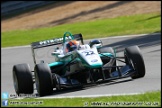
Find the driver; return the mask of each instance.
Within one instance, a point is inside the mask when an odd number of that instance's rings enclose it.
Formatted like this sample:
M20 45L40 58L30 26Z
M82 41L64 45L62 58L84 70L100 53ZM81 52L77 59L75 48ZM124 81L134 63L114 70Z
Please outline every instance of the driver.
M72 40L68 42L66 46L66 52L70 52L75 50L79 48L79 41L73 40Z

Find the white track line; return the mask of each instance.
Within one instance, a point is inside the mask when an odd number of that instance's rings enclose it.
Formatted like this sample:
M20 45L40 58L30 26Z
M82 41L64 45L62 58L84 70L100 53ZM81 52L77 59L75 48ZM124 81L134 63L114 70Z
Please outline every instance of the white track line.
M103 39L107 39L116 38L120 38L133 37L143 36L150 35L157 35L162 33L153 33L151 34L141 34L131 35L117 36L108 37L102 38L98 38L102 40ZM22 48L27 48L31 46L29 45L25 45L27 46L19 46L11 47L1 48L1 50L8 49ZM93 40L91 39L86 39L88 40L84 40L86 41Z
M52 97L54 96L48 97L35 97L35 99L45 99L49 98L47 99L52 98L50 99L54 98L52 99L65 98L91 98L102 97L115 96L120 96L133 95L144 94L144 92L140 93L134 93L120 94L106 94L102 95L104 94L98 95L87 95L73 96L56 96ZM23 97L19 97L17 98L13 98L16 99L25 99Z
M1 50L9 49L13 49L22 48L29 48L30 46L31 45L27 45L25 46L17 46L11 47L1 48Z
M109 94L95 95L89 95L75 96L61 96L47 97L40 97L35 99L39 99L52 98L88 98L97 97L101 97L114 96L120 96L127 95L131 95L144 94L142 93L131 93L127 94Z

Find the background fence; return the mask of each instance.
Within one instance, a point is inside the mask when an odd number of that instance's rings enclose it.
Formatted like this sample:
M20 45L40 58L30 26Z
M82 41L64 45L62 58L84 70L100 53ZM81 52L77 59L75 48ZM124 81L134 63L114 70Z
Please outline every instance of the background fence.
M44 6L48 4L51 4L57 2L55 1L8 1L4 2L1 2L1 17L5 17L8 16L13 15L24 12L25 11L39 7Z

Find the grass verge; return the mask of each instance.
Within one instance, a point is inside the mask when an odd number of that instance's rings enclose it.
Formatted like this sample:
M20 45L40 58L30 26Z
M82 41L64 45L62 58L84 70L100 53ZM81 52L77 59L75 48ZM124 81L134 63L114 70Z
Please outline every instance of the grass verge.
M87 98L61 98L43 99L36 99L32 98L20 99L9 99L9 107L38 107L36 106L43 107L62 107L60 106L69 107L81 107L85 106L90 107L102 107L100 106L109 107L142 107L160 107L161 105L161 91L159 90L157 91L147 92L143 94L132 95L110 96Z
M81 33L83 34L83 38L86 39L99 38L111 36L125 35L132 34L139 34L148 33L161 32L161 14L159 13L151 13L147 14L138 15L128 16L124 16L113 18L96 20L85 22L80 22L72 24L68 24L60 25L53 27L44 28L25 30L19 30L4 32L1 33L1 40L2 38L1 47L18 46L27 45L31 44L31 42L37 41L54 38L60 37L64 36L63 35L66 31L70 31L73 34Z

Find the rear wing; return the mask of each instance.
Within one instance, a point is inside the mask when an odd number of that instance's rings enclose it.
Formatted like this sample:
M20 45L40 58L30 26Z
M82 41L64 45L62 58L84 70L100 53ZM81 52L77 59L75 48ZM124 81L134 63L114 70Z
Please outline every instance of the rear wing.
M34 49L45 47L55 45L64 43L63 42L63 38L54 38L52 39L40 41L35 42L31 43L31 47ZM74 39L79 40L81 40L82 44L84 44L82 34L81 33L79 34L75 34L73 35ZM69 36L66 37L67 39L71 39L71 37Z
M34 49L36 49L50 46L61 44L63 43L63 38L54 38L52 39L39 41L31 43L31 47L33 59L35 64L36 64L35 56ZM80 33L81 34L77 34L71 35L75 38L73 39L80 40L82 44L84 44L82 34ZM65 37L68 39L71 39L71 37L69 36Z

